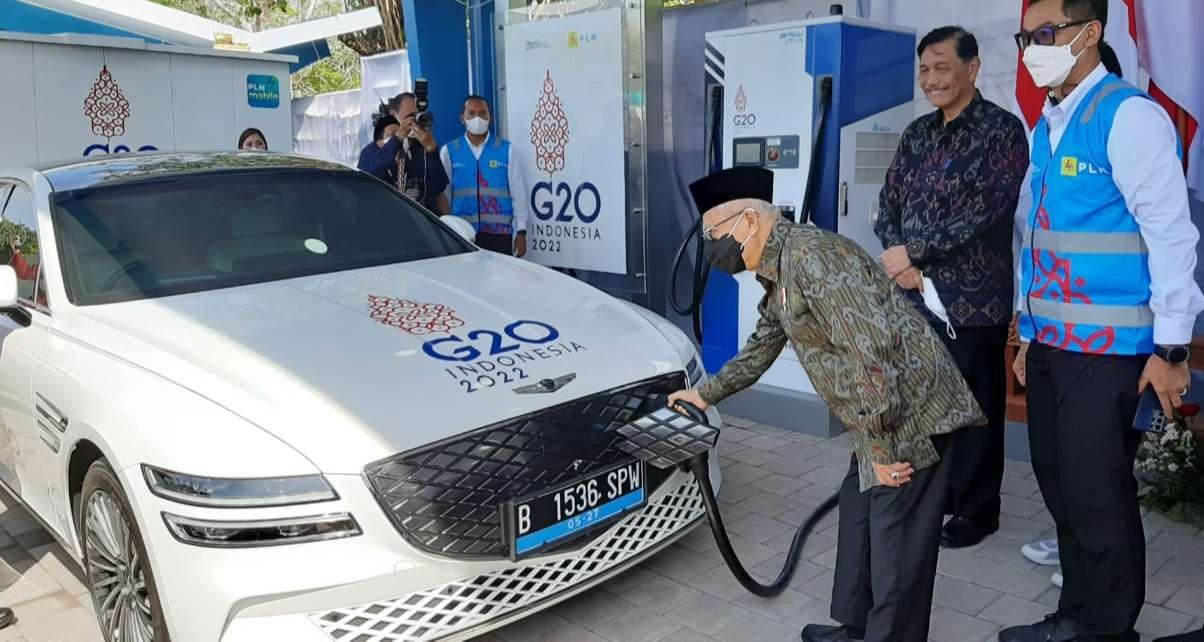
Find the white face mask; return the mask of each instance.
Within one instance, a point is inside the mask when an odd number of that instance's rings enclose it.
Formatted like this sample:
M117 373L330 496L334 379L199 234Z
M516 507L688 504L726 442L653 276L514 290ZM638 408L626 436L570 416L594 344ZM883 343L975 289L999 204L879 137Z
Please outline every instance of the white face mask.
M938 294L932 281L927 277L922 278L923 285L922 294L923 302L932 314L945 323L948 336L952 339L956 340L956 333L950 320L946 309Z
M1053 89L1059 87L1065 83L1078 59L1087 48L1075 55L1072 50L1072 46L1086 30L1086 25L1071 42L1063 46L1049 45L1030 45L1023 51L1023 61L1037 87Z
M488 133L490 121L477 116L466 121L465 124L466 130L473 135L483 135Z

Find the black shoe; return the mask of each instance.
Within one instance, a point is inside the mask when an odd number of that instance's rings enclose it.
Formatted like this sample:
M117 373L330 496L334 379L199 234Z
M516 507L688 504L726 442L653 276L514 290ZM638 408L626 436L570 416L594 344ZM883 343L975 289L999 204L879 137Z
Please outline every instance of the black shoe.
M952 549L963 548L976 545L984 540L988 536L998 531L999 527L998 521L988 524L978 524L965 517L954 516L943 527L941 537L941 546Z
M1055 613L1047 616L1042 621L1029 625L1012 627L1002 630L998 635L998 642L1073 642L1076 638L1078 631L1077 621L1073 618Z
M12 610L8 608L0 608L0 629L5 628L12 624L15 620L14 614Z
M801 635L802 642L845 642L864 639L864 630L841 625L830 625L810 624L803 628Z

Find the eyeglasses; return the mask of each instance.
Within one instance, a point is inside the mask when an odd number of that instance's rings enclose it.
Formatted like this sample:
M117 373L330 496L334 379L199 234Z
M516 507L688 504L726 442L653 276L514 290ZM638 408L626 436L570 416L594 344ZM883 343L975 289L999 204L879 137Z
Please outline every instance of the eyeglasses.
M1052 25L1042 26L1031 32L1022 29L1013 35L1018 48L1022 51L1032 44L1043 46L1049 46L1055 43L1057 32L1069 27L1087 24L1094 21L1093 19L1066 22Z
M702 239L709 242L715 240L711 233L717 228L728 222L738 218L748 210L742 210L720 221L714 225L704 229L701 233ZM724 236L733 234L739 222L738 220L732 226L727 235Z

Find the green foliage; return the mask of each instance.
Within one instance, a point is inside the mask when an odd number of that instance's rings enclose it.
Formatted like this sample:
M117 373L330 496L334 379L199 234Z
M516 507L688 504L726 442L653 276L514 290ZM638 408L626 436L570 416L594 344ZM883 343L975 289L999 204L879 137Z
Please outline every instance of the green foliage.
M336 39L330 39L331 56L315 63L297 72L292 75L292 93L294 97L303 97L358 88L361 84L361 72L359 55Z
M11 241L15 236L23 241L20 248L22 254L30 257L35 256L39 253L37 238L35 232L27 226L6 219L0 222L0 262L7 265L11 257Z
M247 30L266 29L339 14L347 9L342 0L151 0L159 4ZM293 97L301 97L352 89L361 85L359 56L337 39L330 39L332 55L293 74L291 80Z

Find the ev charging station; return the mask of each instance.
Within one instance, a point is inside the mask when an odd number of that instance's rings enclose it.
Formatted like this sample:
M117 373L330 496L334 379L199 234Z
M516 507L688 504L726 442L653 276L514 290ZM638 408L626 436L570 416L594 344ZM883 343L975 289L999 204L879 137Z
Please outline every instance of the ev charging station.
M911 29L838 15L829 17L707 33L705 63L708 123L707 146L711 170L741 166L765 167L774 171L774 200L785 215L801 223L810 204L809 222L852 238L875 257L883 250L872 229L878 212L879 193L904 129L914 117L913 99L916 34ZM712 270L702 303L702 355L707 372L715 373L740 349L754 330L763 289L749 272L734 277ZM759 383L789 395L813 395L815 391L792 350L786 349Z

